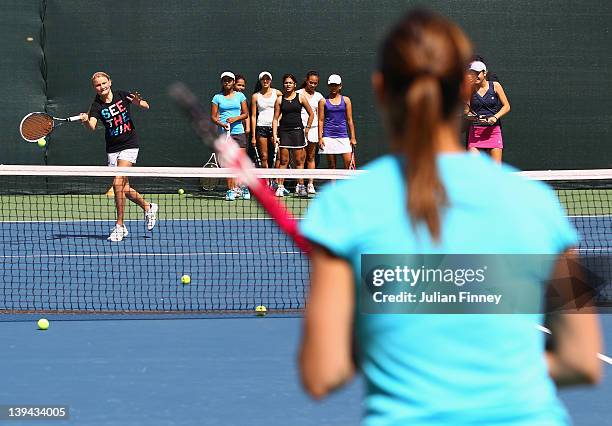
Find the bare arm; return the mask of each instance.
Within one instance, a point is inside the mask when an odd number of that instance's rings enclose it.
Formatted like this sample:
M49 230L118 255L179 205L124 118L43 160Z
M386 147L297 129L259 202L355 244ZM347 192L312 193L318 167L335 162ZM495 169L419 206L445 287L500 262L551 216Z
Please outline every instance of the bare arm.
M546 360L548 364L549 374L558 386L563 386L588 383L593 384L601 381L601 365L597 355L602 349L602 341L600 328L597 315L593 308L583 307L580 313L573 311L553 315L550 319L550 326L554 346L546 352ZM567 251L558 261L554 270L553 282L562 282L566 290L571 292L572 288L565 278L573 275L568 269L566 258L571 259L576 256ZM570 294L563 299L572 302L575 296ZM561 292L565 289L557 289Z
M312 123L314 119L314 113L308 101L305 96L299 95L300 102L303 107L305 108L309 115L309 116L305 130L306 134L311 129Z
M356 137L353 119L352 110L352 104L350 98L349 98L345 96L344 99L345 99L346 107L346 115L348 128L350 135L350 141L351 145L356 145L357 141L356 142Z
M137 106L143 109L149 109L150 107L148 103L148 102L143 99L142 98L139 92L132 92L134 93L130 93L127 97L128 99L132 104Z
M314 246L311 259L311 286L305 313L303 334L299 362L303 386L312 397L319 399L348 381L354 375L355 367L352 356L352 330L355 299L352 269L346 261L336 257L320 246Z
M251 110L250 117L252 133L251 138L251 142L254 146L256 143L256 137L255 133L257 118L257 93L256 93L252 95L251 106Z
M510 111L510 105L506 95L500 83L496 82L492 82L495 92L498 94L502 107L495 115L489 119L494 120L492 124L495 123Z
M91 117L86 113L80 113L79 116L81 121L84 125L84 126L92 131L96 130L97 122L97 118L95 117Z
M272 129L273 139L274 143L278 143L279 139L278 138L278 127L281 114L280 110L280 106L282 99L282 97L278 96L275 102L274 111L274 117L272 123Z
M321 99L319 102L318 109L318 134L319 146L322 150L324 148L323 135L323 131L325 116L325 99Z

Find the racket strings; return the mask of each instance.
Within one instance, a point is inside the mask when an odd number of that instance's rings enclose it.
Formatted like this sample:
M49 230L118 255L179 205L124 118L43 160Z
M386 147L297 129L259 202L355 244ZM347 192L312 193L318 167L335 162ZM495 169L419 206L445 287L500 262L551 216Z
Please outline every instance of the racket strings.
M53 128L53 120L49 116L42 114L33 114L24 120L21 126L21 132L23 137L28 140L37 140L46 136L50 133Z

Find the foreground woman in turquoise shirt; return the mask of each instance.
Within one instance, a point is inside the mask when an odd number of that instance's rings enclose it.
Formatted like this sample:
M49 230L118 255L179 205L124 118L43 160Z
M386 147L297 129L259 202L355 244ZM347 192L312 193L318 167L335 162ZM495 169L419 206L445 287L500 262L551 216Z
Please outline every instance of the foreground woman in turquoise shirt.
M555 384L598 382L601 373L596 354L602 347L596 315L562 315L552 331L558 342L555 352L544 352L544 335L534 327L544 321L541 314L501 315L432 315L366 314L360 311L361 254L565 254L577 241L576 233L565 217L553 192L541 184L525 181L487 159L463 152L458 133L464 78L472 48L459 28L441 17L417 10L403 18L382 43L379 71L373 75L373 85L389 134L392 153L370 164L368 173L326 188L312 204L300 228L314 244L311 267L311 289L306 310L300 365L304 387L314 398L322 398L360 371L365 378L364 425L567 425L571 421L557 397ZM549 277L533 277L538 284Z

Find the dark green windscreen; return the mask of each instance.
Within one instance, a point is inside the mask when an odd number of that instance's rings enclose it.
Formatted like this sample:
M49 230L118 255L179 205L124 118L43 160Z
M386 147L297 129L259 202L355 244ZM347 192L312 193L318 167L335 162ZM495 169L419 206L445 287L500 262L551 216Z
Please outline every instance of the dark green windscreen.
M112 75L114 89L138 90L150 101L151 111L134 111L134 120L141 138L140 166L196 166L204 164L208 151L195 139L188 124L165 94L168 84L181 79L195 90L206 106L219 87L218 76L224 69L247 75L248 92L252 92L259 71L266 69L274 75L274 85L279 88L282 74L289 72L301 79L308 70L317 69L323 77L320 92L326 93L326 78L331 72L342 75L345 94L353 100L360 164L388 151L370 87L370 75L375 66L377 46L386 29L415 2L387 1L227 1L221 2L186 0L167 2L133 0L120 2L63 0L35 1L6 0L0 18L2 66L0 70L5 94L5 107L0 119L3 136L0 163L44 163L44 150L20 140L18 129L19 119L29 111L46 110L60 117L86 111L94 95L88 80L94 71L103 70ZM457 21L473 39L477 52L486 58L489 68L498 75L513 109L504 121L505 161L524 169L612 168L611 114L608 101L612 92L612 3L604 1L465 1L429 1L428 6ZM105 164L103 132L90 133L77 123L57 129L49 140L47 162L51 164Z

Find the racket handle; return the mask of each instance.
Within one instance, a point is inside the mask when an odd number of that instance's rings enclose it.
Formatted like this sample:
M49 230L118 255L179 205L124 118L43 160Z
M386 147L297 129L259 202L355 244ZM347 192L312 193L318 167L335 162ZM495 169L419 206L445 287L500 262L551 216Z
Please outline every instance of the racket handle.
M72 116L67 118L67 121L71 122L80 121L80 116L78 115L74 116Z

